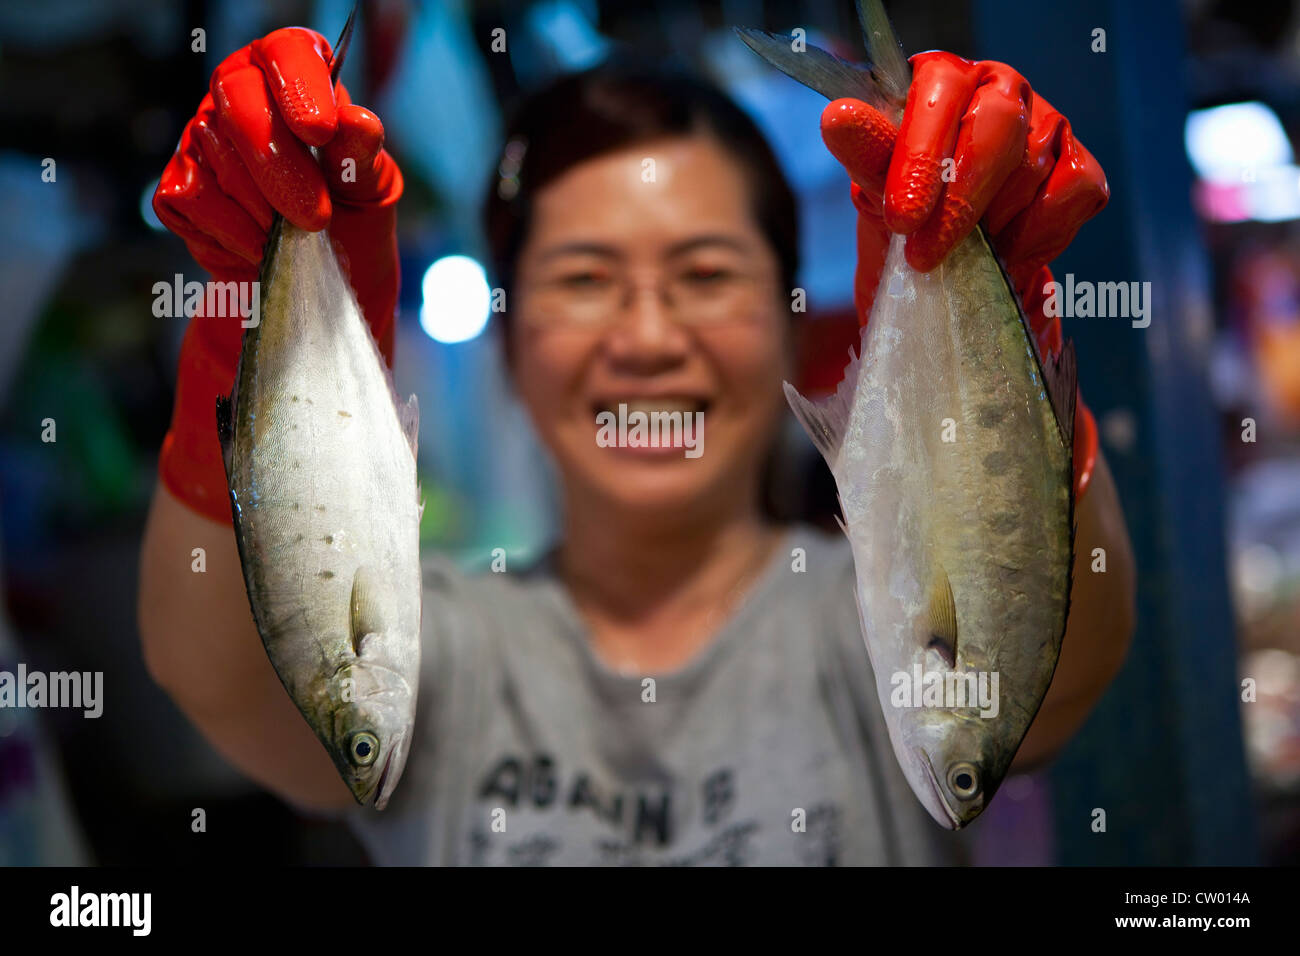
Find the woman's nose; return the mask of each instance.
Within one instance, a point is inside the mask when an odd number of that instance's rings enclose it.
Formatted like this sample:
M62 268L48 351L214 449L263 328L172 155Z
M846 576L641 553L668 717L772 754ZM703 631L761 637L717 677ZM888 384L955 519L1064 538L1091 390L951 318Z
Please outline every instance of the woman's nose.
M621 314L610 328L608 346L612 355L619 359L644 362L676 361L684 355L688 347L688 336L673 315L673 310L659 286L653 283L642 283L629 288Z

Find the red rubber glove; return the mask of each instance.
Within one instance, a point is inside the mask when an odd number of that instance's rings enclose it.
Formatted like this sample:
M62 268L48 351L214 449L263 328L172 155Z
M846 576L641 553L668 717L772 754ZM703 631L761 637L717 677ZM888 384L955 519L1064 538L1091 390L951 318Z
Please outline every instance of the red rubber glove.
M399 284L395 206L404 186L399 168L383 147L383 126L374 114L352 103L341 83L331 89L328 64L332 50L322 35L299 27L278 30L227 57L214 71L209 89L162 175L152 204L160 220L184 240L194 259L218 281L255 281L274 210L296 226L313 231L328 227L332 242L386 361L391 365L395 314ZM159 475L172 494L198 512L219 521L230 522L229 494L215 426L215 398L231 391L243 332L240 319L199 316L190 323L182 343L173 416L160 456ZM319 164L308 147L319 147Z
M924 272L934 268L982 220L1020 296L1044 357L1058 353L1062 342L1059 318L1044 315L1044 285L1052 279L1045 265L1066 248L1083 223L1105 207L1110 192L1099 164L1073 135L1069 123L1010 66L992 61L969 61L946 52L934 51L912 56L913 78L900 128L867 103L852 99L835 100L826 107L821 122L824 142L850 174L852 197L859 212L855 301L861 324L867 323L892 231L908 235L904 253L910 266ZM1096 422L1080 397L1076 407L1074 453L1076 498L1087 490L1097 454Z

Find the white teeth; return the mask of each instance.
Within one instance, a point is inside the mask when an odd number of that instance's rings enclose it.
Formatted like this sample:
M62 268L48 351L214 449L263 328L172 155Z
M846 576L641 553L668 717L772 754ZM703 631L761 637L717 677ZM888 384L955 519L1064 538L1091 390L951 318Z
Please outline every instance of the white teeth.
M602 404L601 411L617 412L618 405L625 405L627 413L640 412L651 414L655 412L668 413L680 412L689 414L702 410L703 406L702 402L690 399L676 399L663 398L641 400L635 399L621 400L612 404Z

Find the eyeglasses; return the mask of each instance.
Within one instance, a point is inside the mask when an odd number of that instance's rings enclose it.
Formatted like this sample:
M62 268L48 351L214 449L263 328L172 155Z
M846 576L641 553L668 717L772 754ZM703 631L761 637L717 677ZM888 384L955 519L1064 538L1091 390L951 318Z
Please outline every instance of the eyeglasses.
M653 291L677 323L693 326L754 322L764 311L765 300L775 295L775 280L771 273L731 266L706 268L684 267L647 282L635 280L630 272L606 267L562 269L524 284L521 290L527 295L526 306L520 311L525 323L545 327L602 328L618 322L636 295L648 290Z

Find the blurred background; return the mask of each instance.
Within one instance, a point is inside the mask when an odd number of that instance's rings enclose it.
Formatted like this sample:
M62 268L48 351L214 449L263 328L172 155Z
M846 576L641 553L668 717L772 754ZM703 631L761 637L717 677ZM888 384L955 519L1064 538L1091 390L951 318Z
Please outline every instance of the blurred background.
M967 838L977 864L1279 864L1300 862L1300 164L1300 0L1083 0L1069 5L1018 0L911 0L886 4L908 51L936 48L1012 63L1065 115L1108 173L1113 200L1053 267L1058 279L1151 282L1150 326L1110 317L1065 320L1079 347L1081 390L1096 414L1133 535L1139 570L1140 623L1126 667L1076 740L1048 771L1012 779ZM138 546L170 407L183 320L153 317L153 284L203 276L149 208L156 181L220 59L270 29L298 24L337 36L351 0L49 0L0 6L0 266L5 313L0 323L0 669L103 671L104 716L85 720L80 711L0 709L0 864L362 863L366 857L343 825L304 818L240 777L209 748L144 672L135 621ZM343 75L354 99L380 114L407 183L400 210L403 287L395 373L400 390L420 393L424 544L473 563L496 546L524 556L545 546L553 527L553 492L543 457L503 376L483 268L478 203L500 160L502 117L521 93L629 47L696 67L730 91L768 134L803 204L803 276L809 304L799 347L805 389L834 388L857 327L852 311L854 216L845 175L819 142L821 98L761 64L730 32L735 25L807 30L807 41L859 59L859 33L849 0L677 0L478 3L369 0ZM810 443L791 430L781 492L801 514L828 515L834 491ZM206 809L208 833L191 832L193 809Z

